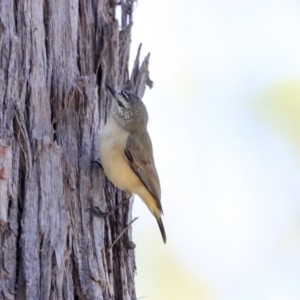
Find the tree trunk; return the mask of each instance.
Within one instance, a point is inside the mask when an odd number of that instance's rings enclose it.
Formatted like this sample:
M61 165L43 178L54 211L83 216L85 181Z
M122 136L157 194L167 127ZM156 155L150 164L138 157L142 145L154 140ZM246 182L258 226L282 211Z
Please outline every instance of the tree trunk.
M93 218L87 209L95 204L103 211L112 210L125 196L107 180L101 168L95 166L92 162L99 159L98 148L99 134L105 122L111 99L105 88L106 83L116 88L129 88L142 98L146 85L152 85L148 75L149 54L139 65L139 49L130 79L128 65L132 20L133 0L120 0L120 25L115 17L117 5L115 1L97 0L0 0L0 236L1 240L0 257L0 299L136 299L134 282L135 260L130 227L112 247L114 241L131 220L132 199L106 218Z

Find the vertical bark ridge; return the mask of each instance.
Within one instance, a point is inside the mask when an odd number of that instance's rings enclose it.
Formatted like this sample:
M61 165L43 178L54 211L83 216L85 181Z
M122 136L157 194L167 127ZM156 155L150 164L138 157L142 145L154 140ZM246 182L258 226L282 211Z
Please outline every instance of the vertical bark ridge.
M149 55L139 64L140 49L131 76L128 67L134 1L124 0L117 7L115 2L106 0L1 0L0 5L0 242L0 299L136 299L134 283L135 257L131 244L131 229L126 232L113 248L109 248L121 231L131 220L132 200L106 219L92 218L86 209L95 204L105 211L112 208L124 198L124 194L107 181L102 170L91 163L98 158L99 136L106 119L110 104L105 87L106 83L118 88L131 88L142 98L146 85L151 86L148 69ZM117 8L121 10L120 21L115 18Z

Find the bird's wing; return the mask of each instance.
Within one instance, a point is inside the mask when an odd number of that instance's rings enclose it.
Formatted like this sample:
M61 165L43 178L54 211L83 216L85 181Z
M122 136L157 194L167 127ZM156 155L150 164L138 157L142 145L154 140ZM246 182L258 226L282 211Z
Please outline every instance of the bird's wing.
M124 151L127 159L130 165L133 170L144 184L155 199L157 203L158 208L162 211L162 209L160 201L161 197L161 193L160 184L157 172L155 167L152 149L152 146L150 138L147 132L142 135L135 135L135 138L130 134L127 139ZM149 149L148 154L143 149Z

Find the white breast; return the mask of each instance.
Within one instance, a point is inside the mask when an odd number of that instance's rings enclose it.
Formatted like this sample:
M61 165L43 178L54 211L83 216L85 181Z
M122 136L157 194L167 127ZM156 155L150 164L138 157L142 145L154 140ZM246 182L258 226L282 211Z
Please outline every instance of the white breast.
M115 185L119 188L123 190L128 192L132 192L135 190L135 186L142 184L137 176L133 171L127 161L124 153L124 149L127 138L129 133L116 124L112 118L109 118L104 128L100 138L100 156L102 165L105 173L109 180Z

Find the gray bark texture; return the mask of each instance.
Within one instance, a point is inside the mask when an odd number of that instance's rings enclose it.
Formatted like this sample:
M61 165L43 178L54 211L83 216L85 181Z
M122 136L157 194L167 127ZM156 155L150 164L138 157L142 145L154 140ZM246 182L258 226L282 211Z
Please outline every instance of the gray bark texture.
M91 162L99 159L98 148L100 133L106 119L111 99L104 84L117 88L128 88L142 98L146 85L151 86L148 70L149 55L139 64L139 49L130 77L128 67L132 22L133 0L122 0L118 3L112 0L0 0L0 240L0 299L136 299L134 282L135 258L131 240L131 229L127 230L111 248L114 241L131 220L132 199L106 218L94 218L86 209L97 204L103 212L112 209L123 199L124 194L107 181L102 169ZM120 22L115 17L118 9Z

